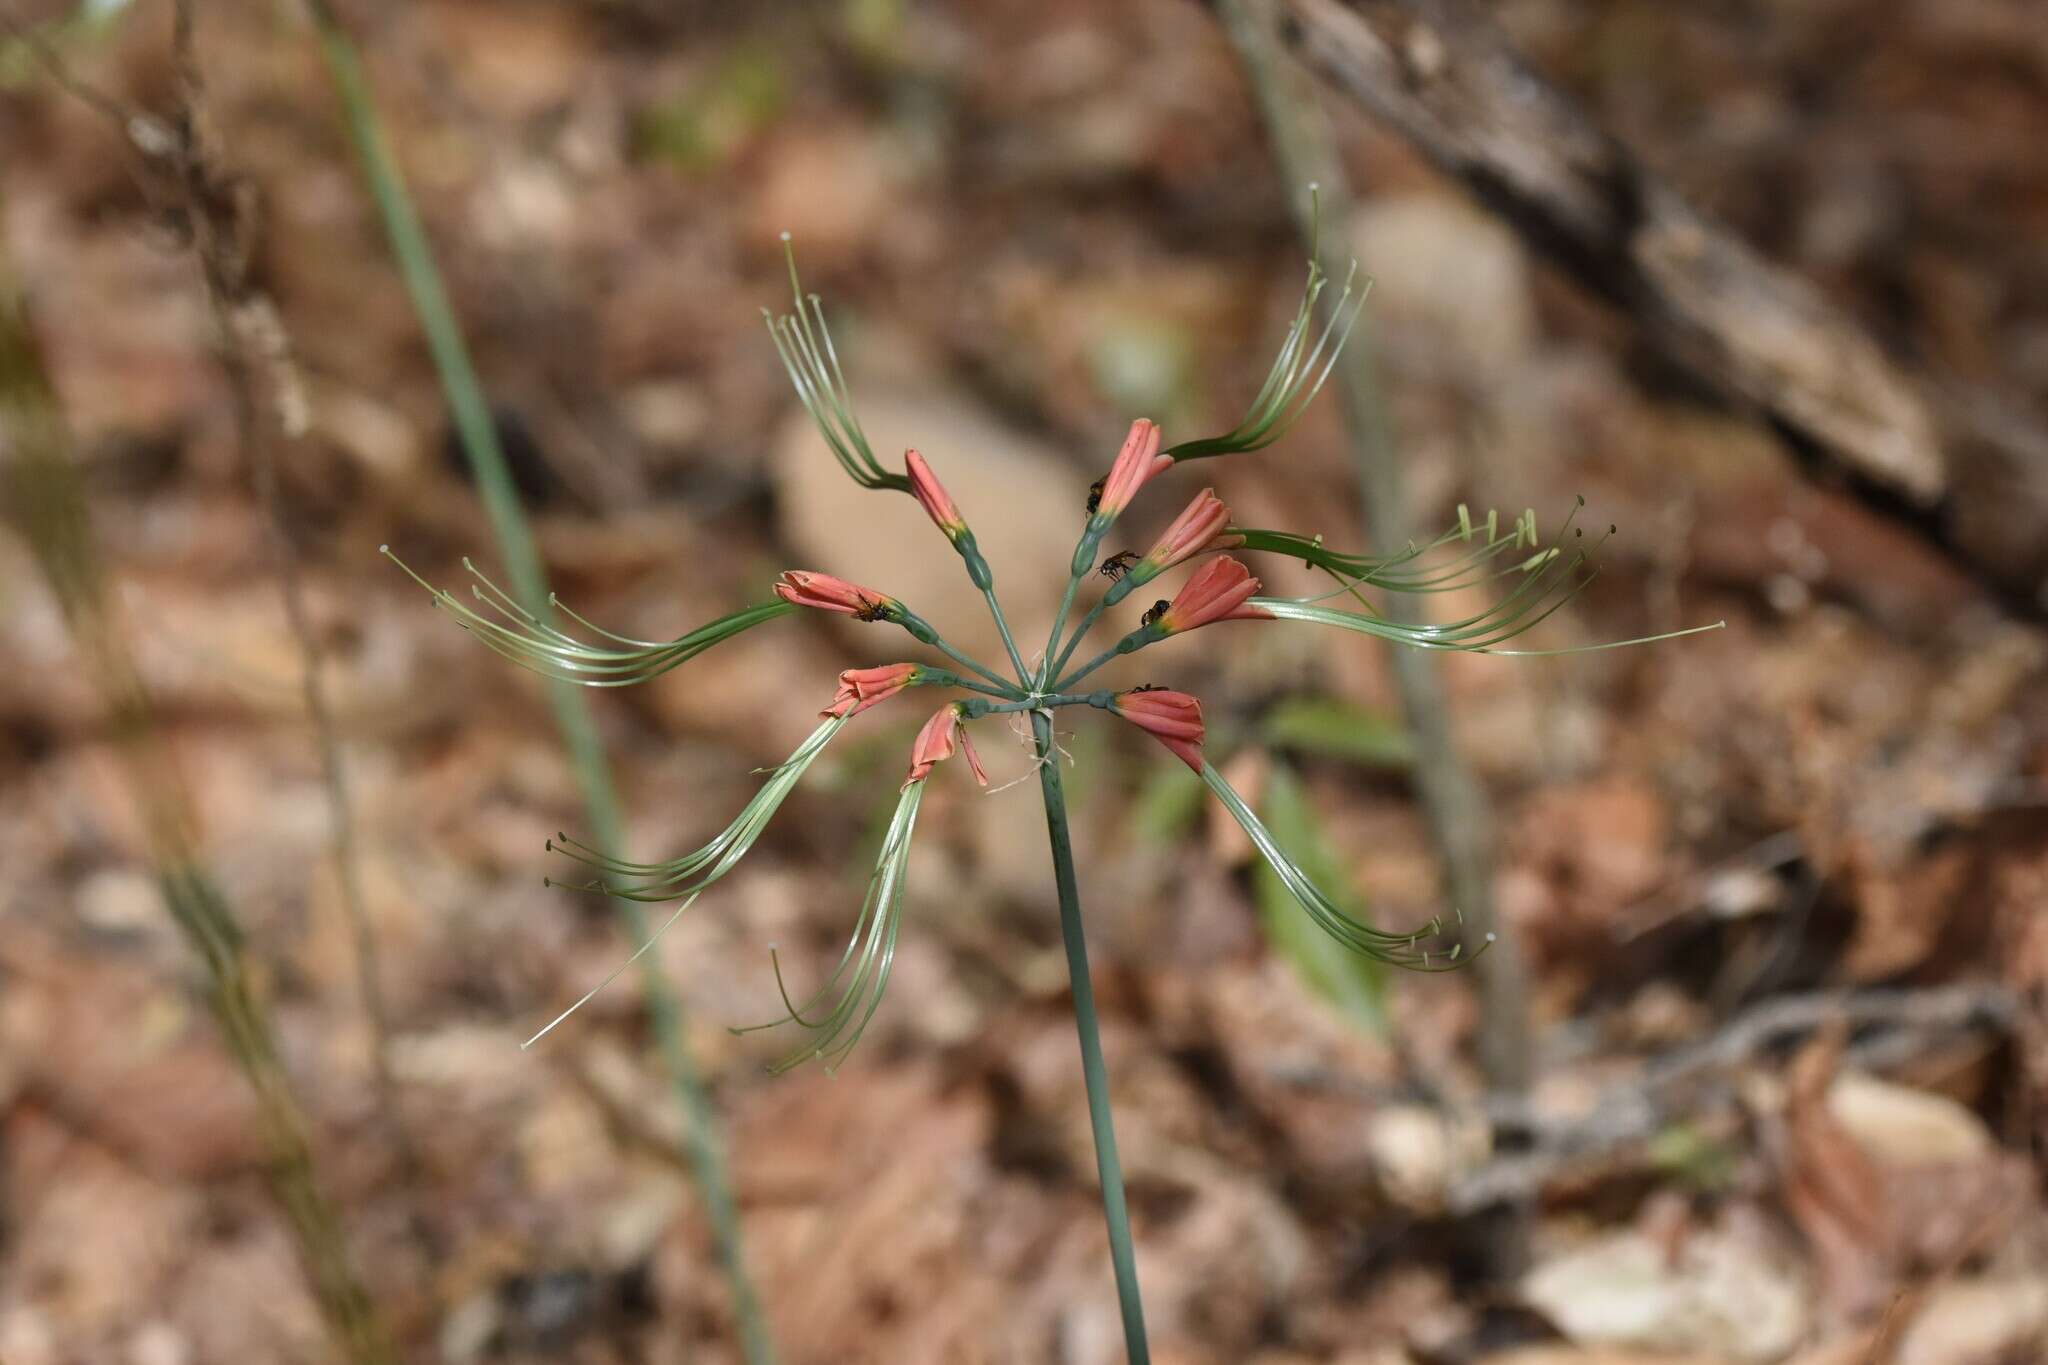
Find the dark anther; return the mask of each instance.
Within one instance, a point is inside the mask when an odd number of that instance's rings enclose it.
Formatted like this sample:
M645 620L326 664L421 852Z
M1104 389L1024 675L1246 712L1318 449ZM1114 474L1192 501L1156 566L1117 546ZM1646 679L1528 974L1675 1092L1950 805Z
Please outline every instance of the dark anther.
M1112 555L1105 559L1099 569L1101 575L1114 581L1120 579L1138 558L1137 552L1127 550Z

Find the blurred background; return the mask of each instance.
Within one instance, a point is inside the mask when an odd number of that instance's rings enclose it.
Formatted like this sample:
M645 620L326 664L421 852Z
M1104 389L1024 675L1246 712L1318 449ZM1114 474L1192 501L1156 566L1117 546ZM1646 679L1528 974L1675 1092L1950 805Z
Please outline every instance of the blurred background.
M975 653L998 657L979 599L911 500L854 488L795 403L759 312L789 307L783 231L826 310L877 454L922 449L978 532L1019 637L1043 638L1087 496L1134 415L1183 440L1229 428L1256 389L1300 299L1302 182L1261 113L1283 105L1333 147L1356 202L1325 213L1326 246L1376 280L1354 343L1403 492L1378 525L1430 536L1470 509L1615 528L1595 583L1523 644L1558 648L1725 620L1726 630L1645 648L1522 660L1449 655L1412 679L1451 750L1410 726L1385 648L1309 627L1221 626L1134 659L1122 677L1200 694L1216 762L1353 910L1395 928L1456 908L1495 919L1503 945L1471 973L1390 976L1326 948L1200 786L1157 745L1098 713L1060 713L1099 995L1156 1357L1183 1363L2027 1362L2048 1359L2048 1252L2039 1187L2048 1113L2044 423L2048 411L2048 25L2036 0L1854 0L1691 7L1640 0L1288 0L1263 107L1220 14L1196 0L844 0L741 6L628 0L197 4L182 58L171 4L5 2L0 37L0 226L9 296L0 445L11 479L0 581L0 1352L5 1365L310 1361L737 1362L743 1333L660 1030L628 974L530 1053L518 1044L632 951L608 901L541 883L574 872L544 841L593 831L547 689L461 632L377 547L461 593L463 556L513 581L336 91L345 31L434 249L542 564L563 600L610 630L663 640L765 595L781 568L821 569L895 593ZM1040 806L1022 736L979 725L991 791L942 766L925 801L893 983L866 1038L839 1073L765 1074L788 1040L728 1031L780 1015L770 945L799 985L829 967L853 921L923 706L908 697L865 714L826 752L757 847L651 953L685 1005L767 1331L785 1362L1106 1362L1122 1358ZM633 857L671 857L714 835L812 726L840 668L907 657L900 632L804 615L753 631L647 686L592 699ZM1124 519L1133 549L1211 481L1240 522L1368 543L1358 446L1335 380L1286 441L1163 476ZM1275 591L1310 591L1299 565L1257 558ZM1439 619L1483 608L1471 593L1423 603Z

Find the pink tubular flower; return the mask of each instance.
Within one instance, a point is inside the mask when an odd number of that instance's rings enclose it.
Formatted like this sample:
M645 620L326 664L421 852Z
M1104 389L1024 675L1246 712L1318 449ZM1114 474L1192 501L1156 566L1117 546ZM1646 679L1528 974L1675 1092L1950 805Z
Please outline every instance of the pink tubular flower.
M864 620L880 620L885 611L898 605L893 598L827 574L797 570L784 571L774 588L776 594L792 604L852 615Z
M1148 419L1137 419L1132 425L1109 473L1102 482L1100 494L1091 510L1100 518L1114 518L1126 507L1145 482L1173 464L1172 458L1160 454L1161 429Z
M920 452L913 448L905 451L905 463L911 491L935 524L950 539L956 539L967 529L965 521Z
M1259 591L1261 584L1239 560L1226 556L1207 563L1189 579L1155 623L1167 634L1182 632L1223 619L1263 619L1271 616L1262 608L1245 608L1244 603Z
M962 723L960 704L952 703L941 708L923 726L913 744L910 769L905 783L924 780L937 762L952 757L956 743L966 757L977 782L986 787L988 779Z
M848 718L895 695L913 682L921 671L918 665L907 663L841 671L838 678L838 689L831 705L820 712L821 716Z
M1150 577L1205 551L1233 548L1243 543L1242 536L1221 534L1229 521L1229 510L1214 494L1213 488L1204 488L1176 518L1141 560Z
M1203 765L1201 749L1205 734L1199 699L1178 691L1142 688L1121 693L1115 697L1112 709L1119 715L1154 736L1185 763L1199 773Z

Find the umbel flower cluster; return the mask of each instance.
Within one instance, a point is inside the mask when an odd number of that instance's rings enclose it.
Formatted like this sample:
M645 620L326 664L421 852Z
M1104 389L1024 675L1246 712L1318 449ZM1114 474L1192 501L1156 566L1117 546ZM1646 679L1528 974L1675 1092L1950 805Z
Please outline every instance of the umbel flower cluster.
M1472 957L1440 918L1408 932L1384 931L1350 916L1287 855L1247 802L1205 758L1202 702L1188 693L1149 685L1116 692L1082 686L1106 663L1204 627L1237 621L1265 630L1290 621L1342 629L1414 648L1504 654L1564 652L1505 648L1584 586L1594 572L1586 548L1539 544L1533 512L1504 527L1491 515L1476 523L1461 506L1457 524L1432 541L1378 556L1334 552L1317 536L1239 526L1211 487L1200 489L1149 548L1102 553L1121 516L1155 479L1191 461L1258 451L1284 435L1325 382L1364 299L1348 280L1320 326L1317 306L1328 281L1312 260L1302 302L1268 375L1241 422L1225 434L1168 446L1154 421L1134 420L1105 475L1092 486L1061 602L1043 650L1027 660L1013 638L970 524L922 453L906 450L900 474L879 462L859 424L817 296L803 294L791 257L792 312L767 324L797 393L845 473L864 489L910 493L960 557L993 616L1007 652L1008 673L963 653L896 595L817 571L788 569L773 586L773 597L665 641L615 635L550 599L577 634L533 614L474 569L473 606L420 580L436 603L491 649L535 672L592 688L646 683L740 633L806 608L899 629L947 662L908 661L843 671L817 726L724 829L700 848L664 862L630 862L564 835L548 848L585 866L583 888L646 901L681 901L663 930L750 851L786 798L835 737L865 711L919 688L970 694L942 702L916 735L894 813L844 953L817 989L799 999L774 965L785 1013L761 1028L792 1027L801 1039L773 1068L778 1071L814 1058L836 1067L873 1019L888 981L903 913L906 866L925 789L938 765L960 754L977 783L988 781L969 736L973 723L1009 712L1044 717L1061 708L1097 708L1144 730L1200 776L1315 923L1349 949L1407 969L1443 970ZM1490 606L1447 624L1413 625L1374 609L1370 593L1442 593L1491 584L1499 589ZM1317 569L1333 586L1320 597L1265 596L1241 552L1281 555ZM1078 664L1073 657L1098 622L1132 594L1184 566L1193 566L1178 587L1154 599L1116 641ZM1076 599L1091 580L1106 587L1068 631Z

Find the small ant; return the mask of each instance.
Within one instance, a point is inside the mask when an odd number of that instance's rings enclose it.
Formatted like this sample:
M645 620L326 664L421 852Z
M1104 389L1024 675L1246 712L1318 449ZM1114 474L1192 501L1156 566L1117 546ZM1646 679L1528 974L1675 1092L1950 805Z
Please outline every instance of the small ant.
M1085 511L1092 516L1098 512L1100 503L1106 484L1106 476L1091 483Z
M1162 685L1152 684L1148 683L1127 690L1141 693L1148 692L1154 692L1168 690Z
M1159 599L1143 615L1141 619L1141 625L1148 627L1156 625L1166 613L1171 605L1167 599Z
M856 620L864 622L875 622L887 619L887 606L881 602L872 601L863 595L859 599L860 605L853 614Z
M1139 558L1135 551L1126 550L1107 557L1100 566L1099 571L1101 575L1114 581L1119 580Z

